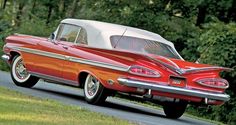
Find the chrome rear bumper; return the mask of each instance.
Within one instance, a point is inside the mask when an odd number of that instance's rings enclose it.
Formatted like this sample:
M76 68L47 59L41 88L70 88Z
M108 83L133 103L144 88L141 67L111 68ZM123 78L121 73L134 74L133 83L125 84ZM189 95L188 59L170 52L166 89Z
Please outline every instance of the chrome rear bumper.
M135 87L139 88L155 90L163 92L167 92L170 93L183 95L196 97L212 99L212 100L227 101L230 99L230 96L226 94L216 93L206 92L197 90L193 90L184 88L180 88L171 86L159 85L155 83L152 83L140 81L134 80L123 78L118 78L118 82L121 84L131 87Z

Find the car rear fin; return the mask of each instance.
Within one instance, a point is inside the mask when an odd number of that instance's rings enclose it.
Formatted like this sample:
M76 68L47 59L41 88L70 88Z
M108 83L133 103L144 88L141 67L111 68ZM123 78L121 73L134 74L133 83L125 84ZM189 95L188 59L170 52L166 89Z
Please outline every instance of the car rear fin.
M183 72L181 68L173 66L162 61L148 56L146 56L146 57L155 62L162 66L171 70L179 74L182 74Z
M194 73L198 72L209 71L213 71L217 70L224 71L232 71L233 69L232 68L228 68L224 67L212 66L214 67L208 67L200 68L186 69L180 69L182 70L182 74Z
M199 72L210 71L214 71L218 70L223 71L231 71L234 69L230 68L222 67L215 66L209 67L197 68L185 69L174 66L173 66L162 61L148 56L146 56L146 57L155 62L175 72L181 75L183 74L194 73Z

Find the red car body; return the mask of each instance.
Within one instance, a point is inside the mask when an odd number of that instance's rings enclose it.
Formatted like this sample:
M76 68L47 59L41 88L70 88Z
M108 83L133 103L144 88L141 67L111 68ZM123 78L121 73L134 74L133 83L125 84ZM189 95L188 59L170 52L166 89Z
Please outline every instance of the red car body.
M83 87L87 74L94 76L106 89L113 90L120 92L129 93L146 96L153 99L160 97L176 100L182 100L187 103L191 103L213 105L219 105L229 100L229 95L225 94L225 89L229 86L228 82L220 77L219 73L224 70L230 70L230 69L221 67L194 63L179 59L170 58L163 56L148 54L142 54L128 51L124 51L120 49L108 49L86 45L78 45L70 42L62 41L55 42L46 38L15 34L6 38L6 43L3 50L5 54L1 57L10 64L12 64L13 60L16 55L20 55L29 74L36 77L74 86Z

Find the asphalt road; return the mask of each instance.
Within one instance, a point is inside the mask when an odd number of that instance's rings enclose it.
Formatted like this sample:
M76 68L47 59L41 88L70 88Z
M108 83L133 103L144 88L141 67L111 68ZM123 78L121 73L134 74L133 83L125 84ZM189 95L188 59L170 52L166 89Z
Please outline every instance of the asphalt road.
M158 110L131 103L119 100L109 97L106 102L103 106L99 106L91 105L86 103L83 97L83 91L80 89L67 87L59 85L47 83L42 81L36 84L36 86L30 89L28 88L24 88L15 86L12 81L10 77L9 73L0 71L0 85L9 89L18 91L27 95L35 96L37 97L56 100L63 103L78 106L92 111L101 113L112 116L131 121L140 125L209 125L213 124L208 122L195 119L184 116L183 116L179 119L176 120L170 119L165 118L164 112L162 110Z

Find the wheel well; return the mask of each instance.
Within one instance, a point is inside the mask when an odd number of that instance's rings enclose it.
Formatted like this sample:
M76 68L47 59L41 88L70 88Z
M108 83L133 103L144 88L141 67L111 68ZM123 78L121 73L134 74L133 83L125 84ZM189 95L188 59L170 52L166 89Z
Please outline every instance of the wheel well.
M20 55L18 52L12 51L10 53L11 56L10 61L14 60L13 59L16 55Z
M79 75L78 82L79 80L79 87L82 88L83 88L86 80L87 76L89 73L85 72L81 72Z

